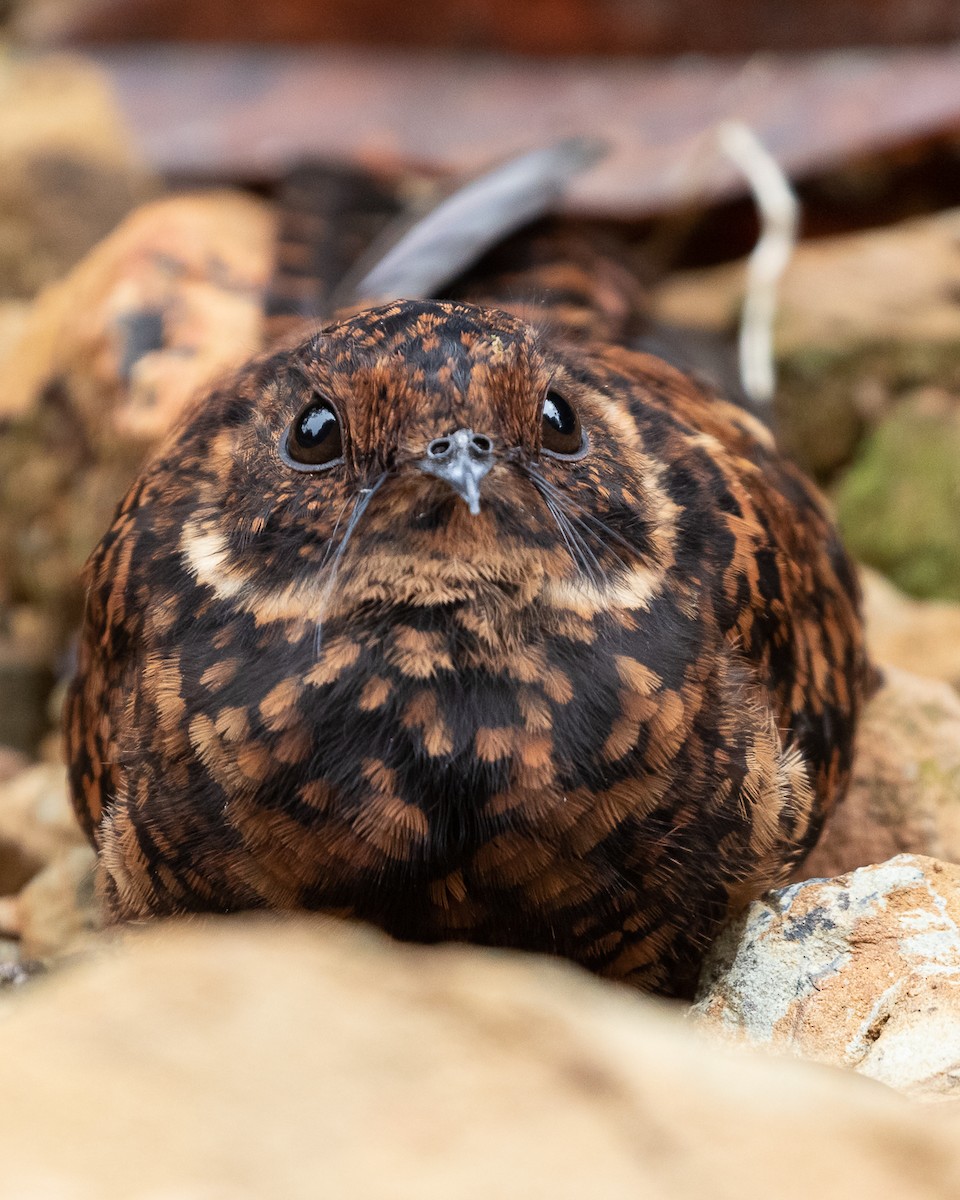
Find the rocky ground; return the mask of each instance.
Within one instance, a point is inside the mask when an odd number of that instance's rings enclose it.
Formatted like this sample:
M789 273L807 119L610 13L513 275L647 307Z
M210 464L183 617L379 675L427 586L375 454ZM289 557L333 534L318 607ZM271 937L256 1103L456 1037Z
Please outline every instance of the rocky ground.
M885 677L864 718L851 791L795 882L753 904L715 945L695 1005L685 1014L596 981L563 964L461 948L416 949L322 920L197 922L116 937L97 932L91 854L71 817L55 724L79 604L78 571L135 468L195 390L247 356L260 341L262 292L270 269L274 215L269 202L230 190L165 197L128 145L99 82L86 68L65 62L21 70L7 65L1 86L37 117L24 131L0 104L0 142L8 168L0 184L0 820L0 978L11 985L1 990L0 1057L16 1087L0 1088L4 1145L0 1195L92 1198L298 1196L368 1196L757 1196L956 1197L960 1186L960 991L960 767L960 212L801 247L785 283L781 319L781 414L791 446L833 495L846 536L862 561L871 650ZM739 266L670 277L655 297L658 313L715 330L730 325L742 284ZM44 961L52 978L35 981L29 969ZM42 189L58 179L56 212ZM57 125L49 110L77 116Z

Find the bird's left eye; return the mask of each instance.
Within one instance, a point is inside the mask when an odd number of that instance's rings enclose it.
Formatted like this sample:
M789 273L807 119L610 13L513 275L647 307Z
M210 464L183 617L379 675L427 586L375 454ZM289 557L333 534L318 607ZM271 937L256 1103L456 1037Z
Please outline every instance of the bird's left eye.
M290 465L303 470L313 470L332 465L342 459L343 449L340 420L331 403L317 396L293 421L286 434L284 448Z
M552 389L547 391L543 404L541 426L541 441L543 449L553 455L568 457L578 455L583 448L583 436L579 416L571 404L558 392Z

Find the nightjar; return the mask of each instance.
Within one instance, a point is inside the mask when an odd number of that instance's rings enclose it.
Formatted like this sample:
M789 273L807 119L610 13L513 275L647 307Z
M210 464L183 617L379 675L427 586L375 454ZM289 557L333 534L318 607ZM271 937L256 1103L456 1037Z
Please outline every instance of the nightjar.
M580 243L517 237L503 273L477 270L446 290L447 299L398 299L346 313L260 357L195 405L128 494L87 568L88 599L77 676L68 699L66 729L75 809L99 853L101 891L113 919L262 908L316 910L367 920L406 940L459 940L563 955L602 975L671 995L690 992L704 950L730 912L790 875L845 789L866 674L856 579L820 497L753 416L660 359L631 348L638 286L622 265Z

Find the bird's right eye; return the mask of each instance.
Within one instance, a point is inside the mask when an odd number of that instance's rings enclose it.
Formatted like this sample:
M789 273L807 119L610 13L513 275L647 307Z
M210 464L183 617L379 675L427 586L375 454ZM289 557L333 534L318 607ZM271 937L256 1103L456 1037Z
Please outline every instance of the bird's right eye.
M332 404L321 397L315 397L298 415L288 428L283 445L285 456L291 466L301 470L315 470L334 465L343 459L343 447L340 420Z
M545 396L542 409L541 430L542 448L554 457L579 457L584 448L582 431L579 416L571 404L557 391L550 389Z

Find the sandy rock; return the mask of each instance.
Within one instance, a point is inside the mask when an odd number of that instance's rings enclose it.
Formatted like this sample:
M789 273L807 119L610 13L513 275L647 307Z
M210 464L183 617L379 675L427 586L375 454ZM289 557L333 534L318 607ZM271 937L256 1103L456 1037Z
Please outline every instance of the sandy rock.
M140 451L164 434L190 395L255 352L260 344L261 300L272 266L274 220L268 205L241 193L218 191L162 199L138 209L80 263L65 279L44 291L31 311L22 334L0 364L7 391L4 402L9 414L34 412L52 386L60 390L63 404L78 418L92 447L102 449L133 441Z
M134 150L105 81L92 65L62 56L21 61L7 54L0 63L0 221L0 295L28 297L72 266L136 204L146 200L155 187L153 179Z
M878 572L863 567L861 574L869 647L876 661L924 676L945 681L960 690L960 603L920 601L910 598Z
M0 301L0 361L9 352L9 348L13 346L21 337L25 328L30 307L28 301L18 300ZM4 412L2 399L0 401L0 418Z
M238 193L219 192L168 199L140 208L61 282L43 292L29 313L23 333L0 362L0 402L15 419L0 435L0 559L9 589L44 610L60 644L80 616L79 570L105 529L145 455L170 426L192 395L259 349L262 296L272 261L273 218L267 204Z
M17 938L21 960L54 959L81 950L99 927L98 912L94 890L95 853L89 845L72 847L45 866L14 896L0 897L0 934Z
M894 407L905 392L923 386L939 388L955 403L960 393L960 308L955 301L960 279L960 208L936 215L903 222L888 228L805 242L798 247L780 286L776 331L778 393L775 407L779 439L789 453L820 478L829 478L850 459L865 429ZM653 299L654 312L662 319L708 330L728 330L736 326L744 289L745 273L743 263L677 274L667 278Z
M74 815L68 795L65 767L43 764L30 767L0 785L0 894L15 893L44 867L75 848L85 846L85 840Z
M954 296L960 281L960 208L932 216L908 220L887 228L804 242L795 252L781 285L776 343L780 352L789 356L808 347L826 351L858 344L897 341L951 344L960 343L960 310ZM654 300L656 312L665 319L712 329L727 327L736 317L744 289L744 265L734 264L710 269L676 273L665 281Z
M23 771L29 764L28 758L21 752L0 743L0 785L5 783L16 775Z
M828 819L816 847L797 871L796 878L832 877L906 851L960 863L960 696L947 684L914 676L894 668L884 668L885 682L866 707L858 735L852 782L847 796Z
M8 985L22 981L19 968L21 962L19 940L0 937L0 994Z
M55 958L81 949L99 924L93 881L95 854L84 839L70 805L63 764L39 764L25 768L7 780L0 779L0 962Z
M866 867L835 879L815 879L776 891L751 905L742 918L724 932L709 957L693 1015L705 1025L731 1037L792 1052L807 1058L849 1067L920 1099L939 1100L960 1097L960 867L917 856L900 855L882 864Z
M960 1152L947 1114L921 1114L873 1084L808 1065L756 1060L712 1047L658 1003L604 984L562 964L469 949L402 947L365 931L303 921L278 925L232 920L148 930L108 954L13 995L0 1026L0 1055L16 1087L0 1091L5 1195L67 1195L73 1200L135 1200L165 1196L439 1200L714 1196L721 1200L828 1198L864 1193L876 1200L948 1198L960 1190Z

